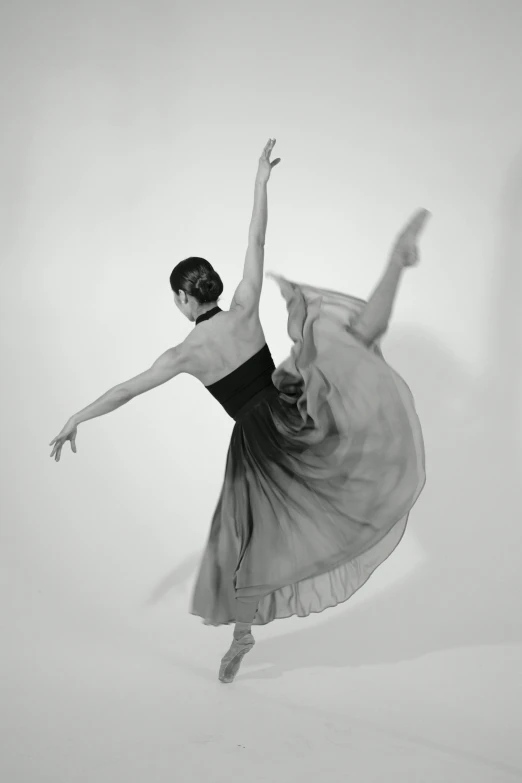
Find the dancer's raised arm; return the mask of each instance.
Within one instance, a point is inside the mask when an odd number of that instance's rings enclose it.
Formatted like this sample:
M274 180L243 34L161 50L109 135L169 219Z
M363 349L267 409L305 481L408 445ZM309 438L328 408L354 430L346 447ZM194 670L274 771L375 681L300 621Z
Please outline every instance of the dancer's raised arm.
M261 155L255 182L254 203L248 238L248 246L244 264L243 277L233 297L232 306L236 305L248 309L255 309L259 304L263 280L264 249L268 216L267 195L267 184L273 167L280 162L280 158L270 162L270 155L277 140L271 138L267 143Z

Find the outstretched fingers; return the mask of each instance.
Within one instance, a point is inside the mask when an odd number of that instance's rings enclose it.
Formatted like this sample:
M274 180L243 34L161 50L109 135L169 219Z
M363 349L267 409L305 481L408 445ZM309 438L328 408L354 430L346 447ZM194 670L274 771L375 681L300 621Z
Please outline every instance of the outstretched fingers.
M276 142L276 140L270 138L264 148L263 153L268 159L274 146Z

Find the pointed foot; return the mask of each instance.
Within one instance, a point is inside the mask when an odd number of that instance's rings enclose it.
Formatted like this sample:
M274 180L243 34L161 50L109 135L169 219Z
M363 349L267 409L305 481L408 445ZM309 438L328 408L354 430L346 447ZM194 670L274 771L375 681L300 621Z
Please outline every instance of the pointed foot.
M219 680L224 683L231 683L234 679L238 672L244 655L251 650L255 643L254 638L251 633L247 633L238 640L234 639L229 650L222 659L219 672Z
M397 263L404 267L416 265L419 259L417 244L419 236L431 214L429 211L423 208L419 210L415 213L399 235L393 248L390 260L394 263Z

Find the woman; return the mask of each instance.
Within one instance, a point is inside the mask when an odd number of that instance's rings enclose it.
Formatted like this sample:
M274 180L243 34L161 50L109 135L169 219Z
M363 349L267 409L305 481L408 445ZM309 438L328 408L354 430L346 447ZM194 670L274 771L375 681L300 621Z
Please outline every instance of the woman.
M191 611L209 625L235 624L232 645L222 660L219 675L221 682L232 682L244 656L255 644L250 627L293 615L305 616L345 601L358 590L401 541L410 511L425 484L423 436L409 388L383 358L378 342L387 329L402 271L417 262L416 240L429 214L421 209L398 237L383 275L368 303L342 293L296 283L272 274L287 302L288 332L294 344L290 356L275 368L259 318L267 221L267 185L272 169L281 159L269 160L276 141L270 138L261 155L255 183L254 206L242 279L226 312L216 304L223 290L221 279L207 260L193 257L179 263L169 277L177 308L197 326L181 344L167 351L145 372L119 385L71 418L57 438L51 455L58 461L63 443L69 439L74 453L78 423L113 410L136 396L184 372L198 378L235 421L226 462L225 475L194 590Z

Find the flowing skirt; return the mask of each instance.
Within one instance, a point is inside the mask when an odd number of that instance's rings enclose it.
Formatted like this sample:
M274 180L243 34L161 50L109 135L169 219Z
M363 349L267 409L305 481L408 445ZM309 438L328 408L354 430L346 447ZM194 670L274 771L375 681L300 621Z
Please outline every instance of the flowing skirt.
M193 593L191 611L210 626L235 623L235 597L259 598L254 625L266 624L278 618L309 615L344 602L358 590L395 549L404 534L409 514L425 485L425 463L422 431L409 387L384 359L377 340L367 347L351 333L351 327L366 302L346 294L293 282L274 274L288 309L288 332L293 342L291 353L272 373L273 386L234 424L227 456L224 479Z

